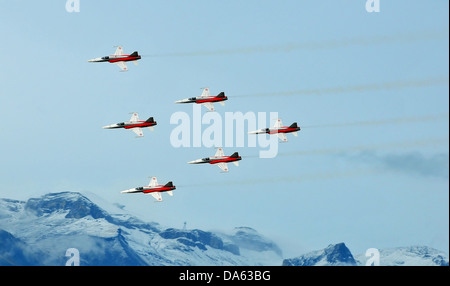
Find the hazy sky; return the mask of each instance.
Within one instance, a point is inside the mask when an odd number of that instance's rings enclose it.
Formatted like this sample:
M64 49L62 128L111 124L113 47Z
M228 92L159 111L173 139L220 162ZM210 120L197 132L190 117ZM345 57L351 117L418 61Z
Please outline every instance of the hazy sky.
M287 258L344 241L353 253L363 253L366 249L416 245L425 245L449 252L449 58L448 1L380 1L380 12L367 13L364 1L301 1L297 0L269 1L156 1L80 0L80 12L67 13L64 1L0 1L0 98L1 197L23 199L51 192L78 191L104 201L124 205L124 209L144 220L158 222L167 227L184 227L226 231L238 226L249 226L279 243ZM286 126L296 121L302 129L297 137L288 134L289 143L278 144L278 156L271 159L258 158L259 147L224 147L227 156L237 151L244 157L238 168L230 163L230 173L220 173L218 166L186 164L192 160L214 155L216 149L204 147L174 148L169 136L177 126L169 122L175 112L184 112L193 120L193 105L173 104L177 100L200 95L206 85L214 95L224 90L229 99L224 106L215 105L221 119L227 111L266 115L267 125L272 125L268 113L276 111ZM162 185L171 180L177 188L173 197L163 194L164 203L154 203L153 197L141 194L120 194L121 190L146 185L150 176L156 176ZM111 54L121 44L127 54L137 50L143 57L138 66L129 63L129 72L121 73L116 65L105 63L87 63L88 59ZM104 130L102 126L128 120L135 110L143 120L153 116L158 123L153 132L145 128L143 139L128 130ZM208 114L202 106L202 116Z

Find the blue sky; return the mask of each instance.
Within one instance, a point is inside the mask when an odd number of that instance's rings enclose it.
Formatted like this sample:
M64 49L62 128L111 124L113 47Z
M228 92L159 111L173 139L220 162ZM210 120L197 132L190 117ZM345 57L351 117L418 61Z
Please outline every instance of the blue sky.
M150 1L80 1L80 13L67 13L64 1L0 1L1 119L5 124L1 125L0 197L24 199L50 192L75 191L93 195L106 201L124 205L125 209L145 220L181 228L186 220L187 227L225 231L237 226L250 226L278 242L288 258L332 243L345 242L354 253L363 253L366 249L416 245L427 245L448 252L449 238L449 170L448 1L380 1L380 13L366 13L364 1ZM279 155L272 159L257 159L258 147L224 148L227 155L237 151L244 157L238 168L231 164L229 173L223 175L216 166L190 165L185 162L215 154L212 148L173 148L169 136L176 126L169 123L174 112L193 113L192 105L174 105L175 100L199 95L205 85L215 94L224 91L229 98L225 106L215 105L221 117L227 112L277 112L286 125L296 121L302 129L297 137L288 134L289 143L279 145ZM165 203L155 204L151 196L119 194L121 190L148 184L148 176L157 176L160 184L172 180L177 187L174 197L163 196ZM87 63L89 59L113 53L116 45L122 45L128 54L136 50L143 56L139 66L129 65L130 72L120 73L116 65ZM144 130L144 138L135 138L134 133L124 130L103 130L102 126L127 120L135 110L143 118L153 116L158 123L154 132Z

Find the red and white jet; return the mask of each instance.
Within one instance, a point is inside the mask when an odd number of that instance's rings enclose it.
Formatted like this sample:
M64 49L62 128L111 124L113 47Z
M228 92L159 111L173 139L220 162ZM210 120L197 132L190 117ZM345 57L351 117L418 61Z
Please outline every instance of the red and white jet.
M277 136L284 142L288 142L287 138L286 133L293 133L294 136L298 136L297 131L300 131L300 127L298 127L296 122L295 122L289 126L283 126L281 119L277 119L273 127L269 128L265 128L254 131L249 132L249 134L277 134Z
M180 100L174 102L177 103L194 103L201 104L206 107L209 111L215 111L213 103L218 101L221 105L225 105L224 101L228 99L223 91L216 96L211 96L210 93L209 88L204 88L202 93L201 96L184 99Z
M218 148L216 152L215 156L209 157L188 162L190 164L200 164L204 163L215 164L224 172L228 172L228 168L227 163L232 163L236 165L237 166L239 166L238 160L239 162L242 158L239 156L238 152L233 153L231 156L225 156L222 148Z
M115 124L104 126L101 128L108 129L114 129L119 128L130 129L137 134L138 137L142 137L143 133L142 128L148 128L152 131L155 131L154 130L153 126L157 125L157 122L151 117L145 121L141 121L140 122L139 117L137 112L134 112L131 117L130 121L123 122Z
M170 196L174 196L172 191L176 189L176 188L171 181L164 185L158 185L157 179L156 177L152 177L148 186L138 187L131 189L121 191L121 193L138 193L151 194L158 202L162 201L162 198L161 193L163 192L167 192Z
M141 57L136 50L135 52L134 52L130 55L124 55L123 48L120 46L118 46L114 54L115 55L106 56L89 60L87 61L90 62L107 62L117 64L121 70L122 71L128 71L128 69L126 63L127 62L132 61L135 65L139 65L137 61L141 59Z

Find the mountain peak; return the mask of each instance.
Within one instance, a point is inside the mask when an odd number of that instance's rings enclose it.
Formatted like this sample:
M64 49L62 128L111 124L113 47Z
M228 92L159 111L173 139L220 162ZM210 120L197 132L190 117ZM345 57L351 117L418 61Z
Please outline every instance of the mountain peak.
M313 251L295 258L283 260L283 266L323 266L327 265L334 266L354 266L358 265L350 251L344 243L338 243L336 244L331 244L323 250Z
M108 217L107 213L88 199L88 198L77 192L62 192L58 193L50 193L38 198L30 198L25 205L25 209L32 212L38 216L42 216L58 212L66 212L65 218L82 218L90 215L95 219Z
M0 231L0 239L9 242L3 246L0 242L0 265L64 265L69 259L65 256L67 249L77 249L79 253L80 265L262 265L266 264L279 265L282 257L276 257L275 263L267 259L267 251L252 250L241 253L238 245L231 243L229 238L224 241L221 234L211 231L204 231L199 229L187 230L164 228L153 222L144 222L128 213L110 214L82 194L75 192L60 192L47 194L37 198L31 198L25 201L19 201L0 199L0 224L3 231ZM248 228L240 228L241 234L249 233L259 236L255 230ZM263 243L269 240L260 238ZM34 260L24 258L38 257Z
M333 264L338 264L342 263L352 265L356 265L356 262L353 256L350 251L345 244L346 243L341 242L343 243L331 244L326 248L324 250L324 254L326 257L327 261Z

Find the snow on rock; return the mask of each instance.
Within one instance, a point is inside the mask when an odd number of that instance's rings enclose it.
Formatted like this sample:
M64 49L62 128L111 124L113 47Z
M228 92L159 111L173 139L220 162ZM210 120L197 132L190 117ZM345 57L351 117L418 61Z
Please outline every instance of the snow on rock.
M448 255L441 251L425 246L413 246L409 247L400 247L385 249L379 249L379 266L449 266L449 262ZM369 258L364 255L366 253L353 256L343 242L338 244L330 245L324 249L310 252L297 257L283 260L283 266L331 266L338 265L342 266L346 265L359 266L364 266Z
M382 266L449 266L449 260L447 255L443 252L430 247L424 246L412 246L408 247L401 247L382 249L379 250L379 265ZM359 262L360 265L365 265L365 261L368 259L365 254L361 254L356 256L356 258Z
M357 263L350 251L343 242L336 244L331 244L324 249L310 252L295 258L287 259L283 260L283 266L356 266Z
M228 233L196 229L190 230L164 227L155 222L145 222L127 213L120 207L118 213L110 214L111 210L119 208L113 206L109 208L110 212L100 207L82 194L74 192L50 193L38 198L31 198L26 201L0 199L0 265L65 265L69 258L65 256L68 248L77 248L80 255L80 265L167 265L190 266L245 266L282 265L289 266L364 265L367 259L363 253L354 257L344 243L332 244L321 250L313 251L294 258L283 259L281 249L271 240L249 227L237 227ZM413 266L432 265L449 266L448 255L435 249L424 246L413 246L388 249L380 249L380 265L409 265Z
M48 194L38 198L31 198L25 202L0 198L0 246L0 265L64 265L68 259L65 255L67 248L77 248L80 255L80 265L245 265L264 265L266 261L260 261L259 252L269 252L280 249L272 242L263 238L253 231L250 236L253 241L259 241L260 246L249 251L245 250L246 256L242 255L241 247L246 247L240 234L235 234L234 239L242 245L235 244L231 235L224 242L220 234L197 229L191 230L181 230L173 228L165 228L154 222L145 222L126 213L110 214L83 195L74 191Z

